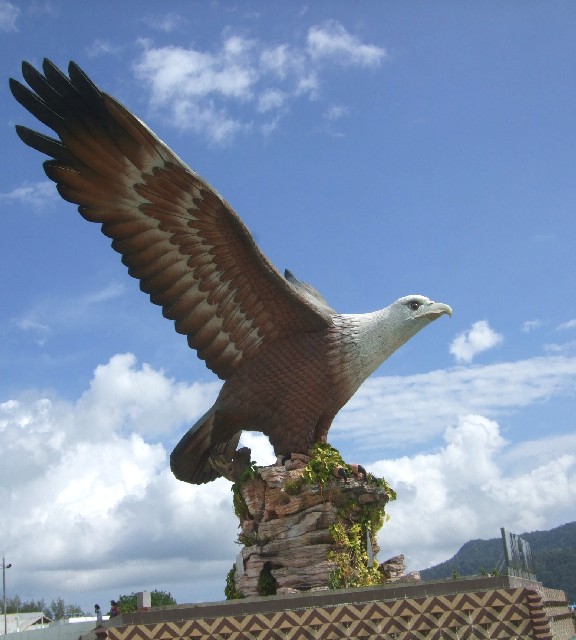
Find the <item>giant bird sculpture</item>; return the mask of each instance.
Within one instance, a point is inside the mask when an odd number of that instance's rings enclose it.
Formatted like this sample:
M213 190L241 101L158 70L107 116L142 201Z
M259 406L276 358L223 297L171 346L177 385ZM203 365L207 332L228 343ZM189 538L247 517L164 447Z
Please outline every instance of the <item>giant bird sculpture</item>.
M33 115L57 134L58 140L19 125L16 132L27 145L51 157L43 167L64 199L77 205L82 217L101 224L101 231L112 240L112 246L152 302L161 306L165 317L174 321L176 331L187 336L188 344L217 376L225 381L214 405L184 436L171 454L171 468L178 479L200 485L221 476L223 465L233 460L242 430L260 431L268 436L277 456L308 453L314 443L325 440L335 415L361 385L395 350L440 315L451 314L451 308L420 295L404 296L383 310L365 314L341 314L334 311L314 288L298 280L288 270L283 277L259 249L244 224L226 201L121 104L98 88L73 61L69 66L69 78L47 59L43 62L43 74L24 61L21 71L31 90L12 78L10 84L13 95Z

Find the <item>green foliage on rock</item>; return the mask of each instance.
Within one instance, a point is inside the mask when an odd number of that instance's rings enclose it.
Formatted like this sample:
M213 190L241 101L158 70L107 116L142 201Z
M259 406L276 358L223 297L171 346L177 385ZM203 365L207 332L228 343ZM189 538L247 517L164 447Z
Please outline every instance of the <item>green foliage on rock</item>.
M376 547L376 535L388 518L383 507L375 503L358 504L352 502L339 510L337 523L332 526L330 530L336 548L328 554L328 560L335 563L336 567L330 576L330 588L342 588L368 586L378 584L383 580L376 561L369 568L367 542L368 535ZM334 473L338 467L343 467L348 476L352 476L352 467L345 463L340 453L328 443L316 443L312 450L312 458L303 471L302 478L306 484L319 484L321 487L336 480ZM389 501L397 499L396 493L384 479L368 474L365 482L370 485L384 488Z
M310 458L304 468L286 477L282 488L285 496L296 496L306 491L316 500L330 501L337 509L335 522L331 511L330 521L334 523L329 529L333 544L327 558L335 566L329 578L329 587L334 588L358 587L380 584L383 578L376 561L369 563L369 539L373 548L377 547L376 535L388 518L384 507L387 502L396 499L396 494L384 479L369 474L364 478L357 479L353 472L354 467L345 463L338 450L326 443L316 443L310 453ZM251 517L244 497L246 481L260 477L258 470L252 465L232 487L234 510L241 523ZM274 595L277 590L277 583L272 573L272 566L267 562L260 573L257 585L257 591L260 596ZM228 573L225 591L228 600L244 596L236 590L236 565ZM258 538L258 533L240 533L237 542L245 546L264 545L268 542ZM345 484L336 472L341 467L349 478ZM250 531L249 527L243 527L243 531Z
M385 491L388 496L389 501L393 501L397 499L397 495L396 491L392 489L385 479L377 477L368 472L366 480L367 484L382 487Z
M238 483L234 483L231 488L233 495L233 504L234 512L238 519L242 522L247 519L249 515L249 511L248 506L241 492L241 485Z
M334 479L334 470L338 467L343 467L350 476L352 471L351 467L345 463L339 452L333 447L327 443L315 443L312 449L312 457L304 469L302 477L305 484L318 484L323 485Z
M331 572L329 586L333 589L357 587L375 585L381 583L382 577L378 569L378 565L375 561L372 567L368 567L368 557L366 539L366 529L362 524L358 523L346 526L341 522L331 526L331 531L337 550L328 553L328 560L335 563L337 567Z
M299 477L294 479L286 481L284 485L284 490L287 494L292 496L300 494L302 490L304 483L304 479L301 477Z
M243 485L249 480L259 477L259 473L255 462L251 461L250 465L244 470L239 480L231 485L231 490L233 494L233 504L234 512L241 522L247 519L249 515L249 510L241 491Z
M234 564L228 573L226 579L226 583L224 592L227 600L241 599L245 597L243 593L237 590L235 581L236 571L237 571L236 564Z
M247 547L250 547L256 545L260 542L256 533L252 533L248 534L240 533L237 538L236 543L237 544Z
M272 569L270 563L266 562L264 566L260 573L258 581L257 589L260 596L276 595L277 591L277 582L273 575L271 571Z

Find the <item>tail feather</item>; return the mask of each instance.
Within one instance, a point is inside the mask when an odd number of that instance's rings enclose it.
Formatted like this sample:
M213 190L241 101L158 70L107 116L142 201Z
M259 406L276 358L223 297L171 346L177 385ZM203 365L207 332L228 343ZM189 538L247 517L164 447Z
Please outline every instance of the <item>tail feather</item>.
M231 459L237 447L241 433L237 433L229 440L214 447L211 443L211 437L216 411L213 407L199 419L182 438L171 453L170 460L171 469L176 478L182 481L194 484L203 484L214 480L222 475L213 468L210 462L210 455L216 452Z

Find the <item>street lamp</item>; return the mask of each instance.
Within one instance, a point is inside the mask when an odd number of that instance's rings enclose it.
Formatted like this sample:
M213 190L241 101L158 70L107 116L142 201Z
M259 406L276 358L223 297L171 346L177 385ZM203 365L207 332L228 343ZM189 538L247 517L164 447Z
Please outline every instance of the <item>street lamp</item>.
M8 634L7 633L7 624L6 603L6 584L5 575L6 569L8 569L13 565L9 564L6 564L4 556L3 555L2 562L2 567L3 589L3 601L4 623L4 635Z

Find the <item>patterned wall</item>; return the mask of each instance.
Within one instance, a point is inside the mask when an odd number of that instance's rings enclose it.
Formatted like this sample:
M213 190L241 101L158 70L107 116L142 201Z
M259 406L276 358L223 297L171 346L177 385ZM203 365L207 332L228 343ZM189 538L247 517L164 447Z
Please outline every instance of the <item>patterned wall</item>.
M156 611L141 614L141 623L127 624L127 616L116 626L107 628L109 640L296 640L311 639L336 640L341 638L403 640L464 640L473 638L549 640L568 640L574 632L563 592L521 587L436 595L367 601L367 593L364 589L348 595L349 602L332 605L319 599L314 606L282 609L282 598L273 598L266 602L254 603L243 612L231 609L229 615L204 615L202 606L165 610L164 620L151 621Z

